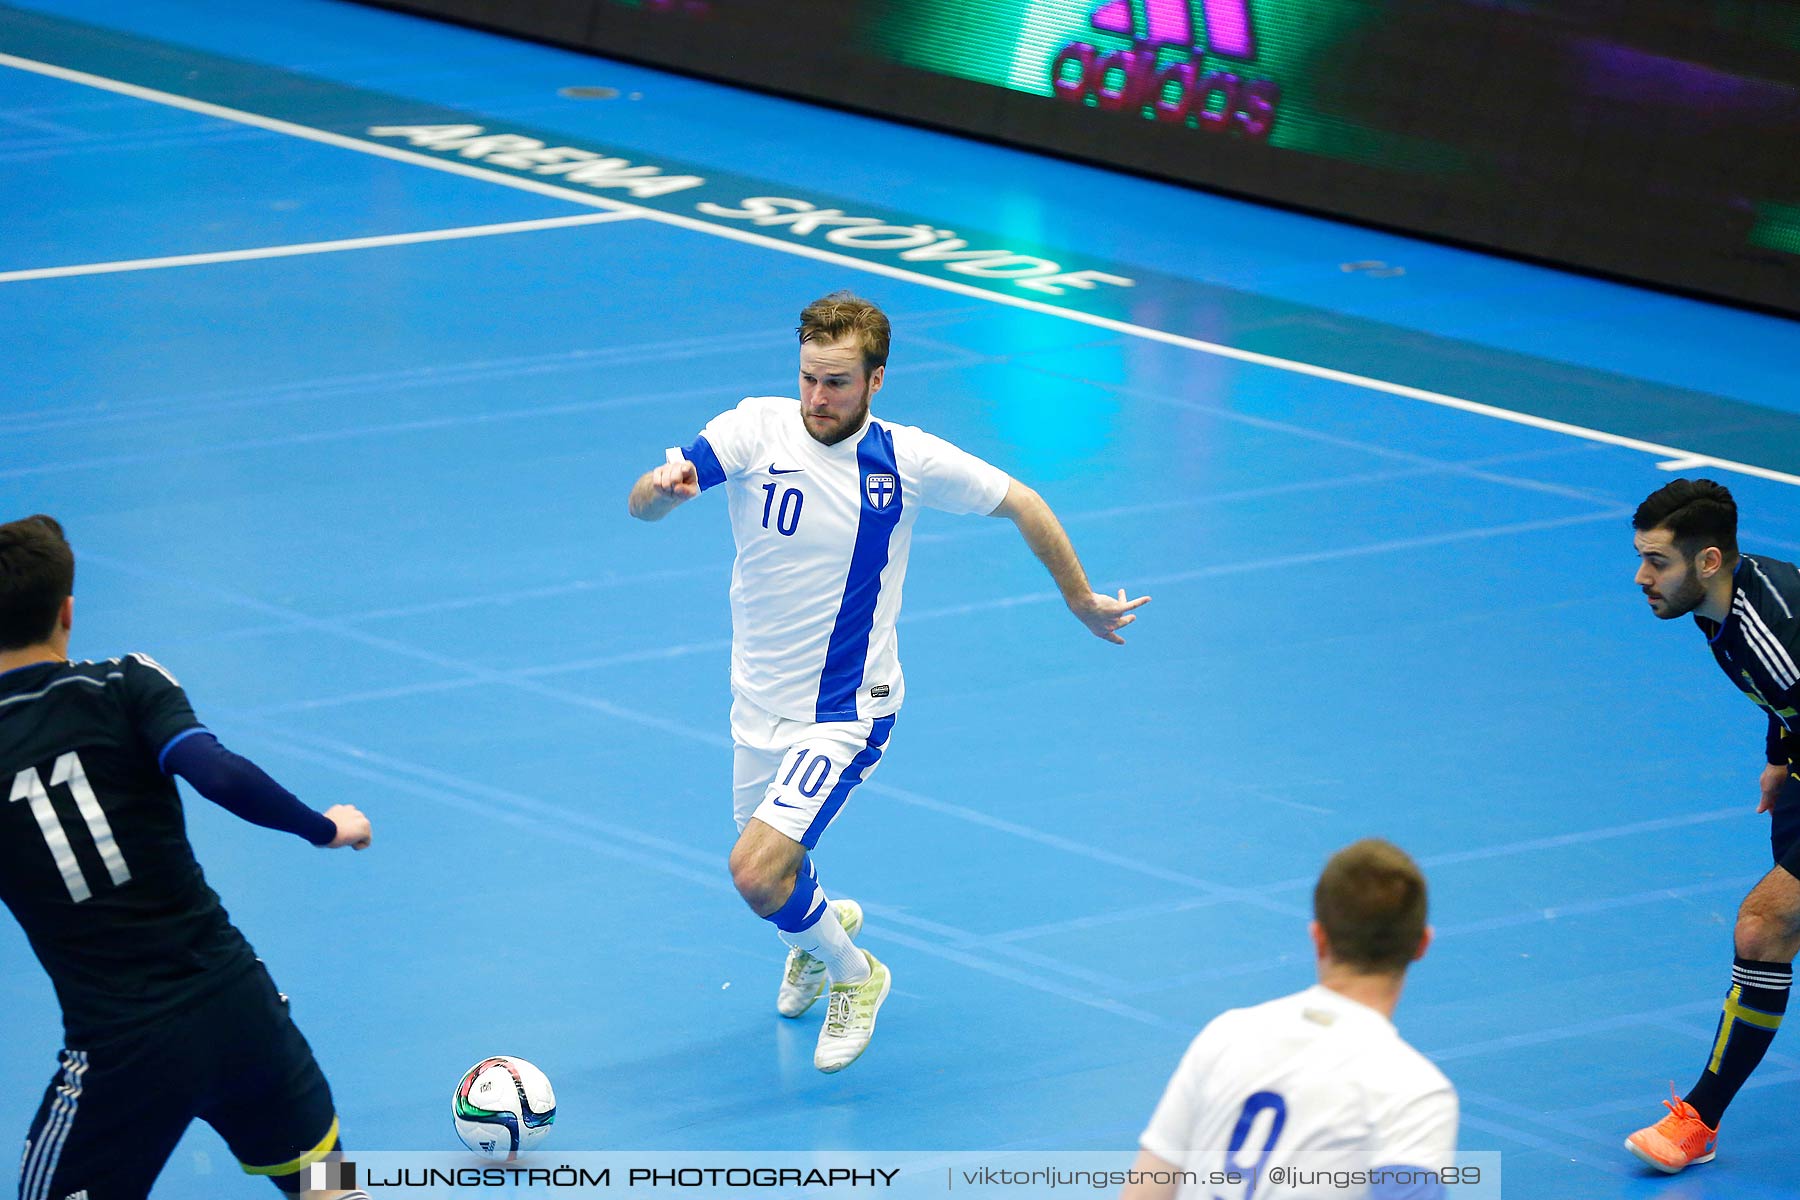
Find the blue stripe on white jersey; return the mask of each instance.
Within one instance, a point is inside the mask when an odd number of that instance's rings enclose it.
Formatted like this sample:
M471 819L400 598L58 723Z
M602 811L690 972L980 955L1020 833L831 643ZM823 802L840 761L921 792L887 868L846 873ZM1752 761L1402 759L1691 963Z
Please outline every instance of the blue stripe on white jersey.
M830 637L817 699L815 721L857 719L857 695L863 680L874 616L888 557L890 539L899 522L903 506L892 433L873 420L857 447L860 489L860 512L855 542L841 603Z
M713 448L705 436L701 434L691 444L681 449L680 454L695 464L700 489L704 491L725 481L726 475Z

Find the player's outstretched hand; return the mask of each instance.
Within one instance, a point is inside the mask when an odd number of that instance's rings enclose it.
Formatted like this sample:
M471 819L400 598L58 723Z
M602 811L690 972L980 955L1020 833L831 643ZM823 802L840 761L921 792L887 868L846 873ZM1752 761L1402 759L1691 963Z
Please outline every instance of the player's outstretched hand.
M1136 617L1133 611L1150 601L1149 595L1127 601L1125 589L1121 588L1116 599L1100 593L1090 593L1087 604L1083 607L1072 606L1072 612L1097 636L1116 644L1124 645L1124 640L1117 631L1134 622Z
M658 494L679 502L694 498L700 494L697 469L693 462L684 458L674 462L667 462L655 468L651 474L651 481Z
M370 823L366 816L352 805L334 805L326 810L324 815L336 824L337 834L326 848L334 849L348 846L358 851L368 848L372 840L372 832Z
M1785 784L1789 774L1789 766L1785 763L1766 765L1760 778L1760 802L1756 811L1760 814L1770 812L1774 809L1780 792Z

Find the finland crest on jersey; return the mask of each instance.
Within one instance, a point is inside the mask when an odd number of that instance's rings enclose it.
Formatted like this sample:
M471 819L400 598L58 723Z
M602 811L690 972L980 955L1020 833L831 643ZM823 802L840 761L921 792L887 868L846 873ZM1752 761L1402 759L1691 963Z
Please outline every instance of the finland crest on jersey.
M888 716L898 710L905 694L895 632L914 521L921 506L958 514L990 514L1004 498L1011 479L1005 472L924 431L871 418L859 432L831 447L820 444L806 431L796 399L755 396L711 420L691 445L667 451L672 461L683 456L695 464L702 490L725 483L737 554L730 583L733 624L732 683L734 690L770 713L792 720L823 722Z
M873 473L866 476L863 481L864 492L871 507L877 510L884 509L893 502L898 493L898 481L892 473Z

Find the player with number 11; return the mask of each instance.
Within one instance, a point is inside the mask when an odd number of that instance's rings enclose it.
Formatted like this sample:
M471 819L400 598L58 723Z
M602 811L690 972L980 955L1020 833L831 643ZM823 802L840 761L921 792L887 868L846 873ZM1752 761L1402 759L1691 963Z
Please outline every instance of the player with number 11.
M75 562L59 522L42 514L0 525L0 788L0 895L45 967L61 1004L66 1036L58 1067L30 1126L21 1165L22 1200L142 1200L190 1122L198 1116L219 1131L246 1173L268 1177L281 1191L315 1200L368 1200L359 1190L302 1191L305 1169L339 1149L338 1122L328 1084L265 968L206 883L188 840L175 776L247 821L300 836L320 847L369 846L370 822L349 804L313 811L251 763L225 749L197 719L182 688L164 668L142 653L96 662L69 662Z

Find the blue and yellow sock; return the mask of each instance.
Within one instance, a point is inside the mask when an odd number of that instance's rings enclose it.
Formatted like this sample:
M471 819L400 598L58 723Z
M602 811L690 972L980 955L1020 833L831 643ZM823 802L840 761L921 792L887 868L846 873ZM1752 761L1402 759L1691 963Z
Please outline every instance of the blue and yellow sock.
M1725 1000L1709 1063L1686 1098L1708 1127L1716 1129L1726 1108L1763 1058L1783 1019L1792 982L1793 964L1756 961L1737 957L1732 968L1732 985Z

